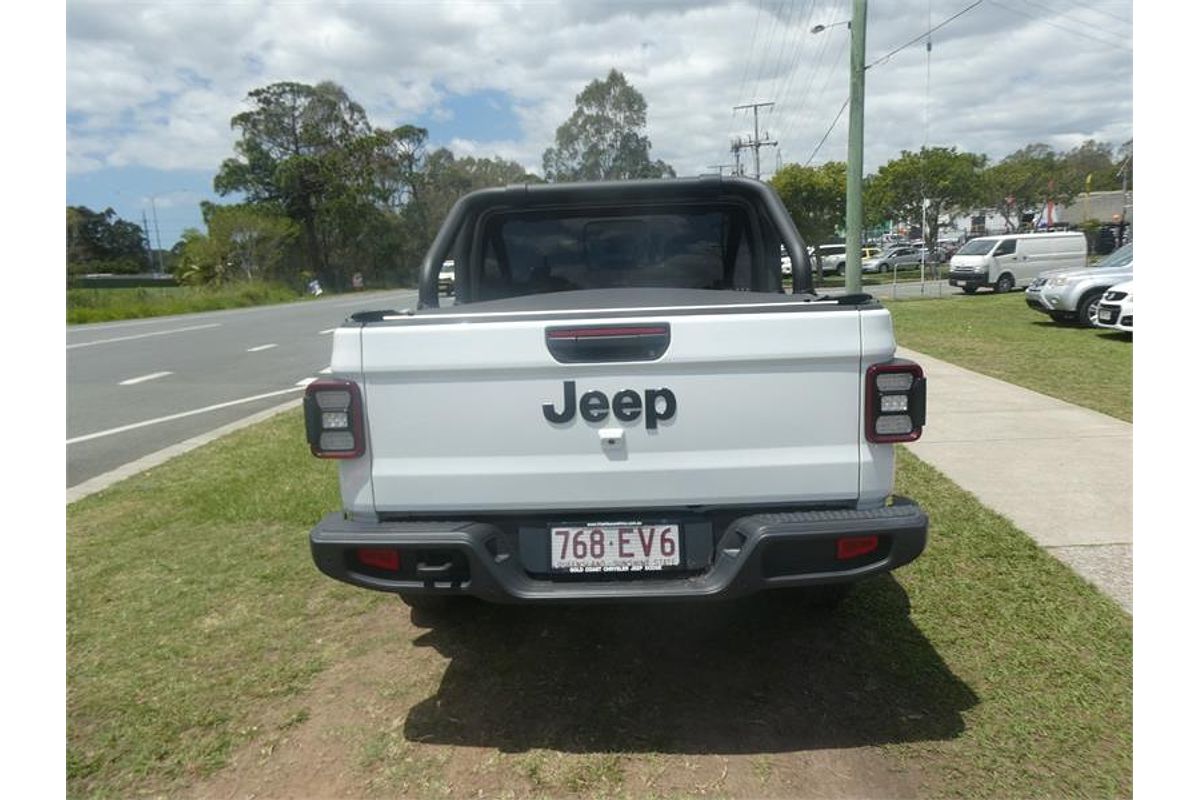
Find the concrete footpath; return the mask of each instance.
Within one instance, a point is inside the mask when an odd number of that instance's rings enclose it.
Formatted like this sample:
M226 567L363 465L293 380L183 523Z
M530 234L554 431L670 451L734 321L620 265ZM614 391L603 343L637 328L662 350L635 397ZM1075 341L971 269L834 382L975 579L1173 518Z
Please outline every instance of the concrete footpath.
M897 355L920 363L929 379L928 423L920 440L908 446L919 458L935 467L991 509L1009 519L1045 549L1132 613L1132 424L899 347Z

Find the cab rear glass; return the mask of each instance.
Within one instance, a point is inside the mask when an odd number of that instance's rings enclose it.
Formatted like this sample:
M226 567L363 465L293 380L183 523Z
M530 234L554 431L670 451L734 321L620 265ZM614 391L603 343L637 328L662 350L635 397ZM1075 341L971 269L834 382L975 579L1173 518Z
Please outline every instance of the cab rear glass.
M779 268L779 245L756 253L756 237L745 209L737 205L701 205L662 209L565 209L493 214L482 225L482 264L468 291L473 302L549 292L626 287L652 287L725 290L762 290L770 285L766 270Z

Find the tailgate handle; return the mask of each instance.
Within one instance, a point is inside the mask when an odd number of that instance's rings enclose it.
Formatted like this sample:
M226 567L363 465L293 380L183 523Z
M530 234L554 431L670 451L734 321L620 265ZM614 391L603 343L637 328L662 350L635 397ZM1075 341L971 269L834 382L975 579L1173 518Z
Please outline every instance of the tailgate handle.
M627 325L554 326L546 328L545 335L547 348L552 356L561 363L650 361L660 358L670 345L670 326L666 323L639 323Z
M418 562L415 569L416 573L420 576L438 576L446 574L452 570L454 565L452 560L449 559L444 562L437 564L430 564L423 561Z

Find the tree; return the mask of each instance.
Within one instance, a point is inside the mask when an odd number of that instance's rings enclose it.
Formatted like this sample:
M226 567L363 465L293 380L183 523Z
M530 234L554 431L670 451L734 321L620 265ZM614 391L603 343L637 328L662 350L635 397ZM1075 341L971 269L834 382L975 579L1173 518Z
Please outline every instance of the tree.
M902 151L901 156L880 168L864 197L872 204L868 216L884 216L902 220L917 226L924 220L927 226L923 232L927 246L932 248L936 243L940 217L944 214L950 217L958 211L974 205L979 193L980 176L986 163L986 156L965 152L959 153L955 147L922 148L919 152Z
M348 156L355 153L354 144L373 135L362 107L352 101L343 89L330 81L313 86L283 81L250 92L248 98L255 108L232 117L231 126L242 134L234 146L239 157L225 160L214 180L214 188L221 196L242 191L251 203L275 203L303 229L308 268L315 273L328 275L328 242L332 232L324 229L332 198L344 193L357 165Z
M983 193L977 202L984 207L996 210L1006 220L1006 227L1015 230L1019 228L1023 217L1037 214L1049 201L1061 206L1070 202L1084 187L1085 175L1072 173L1065 168L1063 160L1047 145L1038 143L1024 146L985 171L982 183Z
M674 177L675 173L672 167L660 160L650 160L651 141L644 134L647 106L644 97L629 83L621 72L613 68L604 81L592 80L576 98L576 110L556 131L555 146L544 151L543 166L546 179L552 181L603 180Z
M148 269L149 250L142 227L121 219L111 207L99 213L85 206L68 206L66 210L67 263L69 275L91 272L135 273Z
M846 206L846 164L842 162L830 162L818 167L809 167L796 164L787 164L777 171L770 182L777 192L794 220L798 230L804 240L814 245L829 241L844 223Z
M248 280L279 277L278 270L298 232L297 224L287 217L257 206L247 204L223 206L204 204L204 217L208 231L207 235L191 228L184 232L177 272L182 282L193 284L225 283L239 277Z

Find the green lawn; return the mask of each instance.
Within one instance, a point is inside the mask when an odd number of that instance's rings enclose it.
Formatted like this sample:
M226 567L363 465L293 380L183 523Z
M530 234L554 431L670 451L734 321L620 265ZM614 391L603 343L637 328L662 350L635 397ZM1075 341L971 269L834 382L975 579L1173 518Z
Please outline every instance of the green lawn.
M1132 336L1113 331L1056 324L1026 306L1022 291L1003 295L953 295L937 299L887 301L899 344L930 356L1128 421L1133 419L1132 363L1133 351Z
M735 604L633 612L625 607L525 610L486 606L460 624L423 633L412 627L395 599L332 582L312 567L306 537L312 523L338 504L334 466L308 456L300 413L289 412L169 462L68 507L67 574L68 793L72 796L128 797L139 793L177 795L228 765L231 755L252 747L251 770L282 740L317 724L337 682L319 684L326 674L358 677L326 737L309 737L352 750L335 764L361 789L383 795L662 795L659 782L707 768L712 794L794 794L773 776L804 773L803 750L867 746L922 777L922 796L1019 797L1127 797L1131 795L1131 618L1010 525L907 451L900 454L897 491L919 500L932 520L927 554L895 575L866 582L833 614L813 614L762 596ZM723 784L722 760L730 753L753 755L757 790Z
M288 302L303 299L303 295L282 285L256 282L235 284L225 287L198 287L76 288L67 290L67 324L77 324L169 315Z

